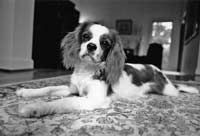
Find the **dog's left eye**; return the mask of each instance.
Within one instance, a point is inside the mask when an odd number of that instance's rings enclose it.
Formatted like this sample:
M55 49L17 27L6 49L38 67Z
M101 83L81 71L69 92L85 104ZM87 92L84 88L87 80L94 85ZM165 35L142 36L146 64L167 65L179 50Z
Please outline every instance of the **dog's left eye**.
M102 41L101 40L101 45L103 45L105 47L110 46L110 42L106 40Z

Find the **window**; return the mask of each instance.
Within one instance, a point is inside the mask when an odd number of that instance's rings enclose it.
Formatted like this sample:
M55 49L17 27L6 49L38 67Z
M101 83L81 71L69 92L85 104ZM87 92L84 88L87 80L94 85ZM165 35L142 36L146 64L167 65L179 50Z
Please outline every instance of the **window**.
M152 24L152 30L151 39L151 43L158 43L162 44L163 50L162 65L162 69L166 70L168 66L169 57L171 42L171 35L173 26L173 22L170 21L168 22L154 21Z

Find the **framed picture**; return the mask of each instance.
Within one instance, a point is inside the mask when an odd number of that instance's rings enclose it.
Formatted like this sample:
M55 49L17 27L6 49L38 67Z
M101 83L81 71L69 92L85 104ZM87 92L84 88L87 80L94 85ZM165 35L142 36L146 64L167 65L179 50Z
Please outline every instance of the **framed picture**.
M116 20L116 29L119 33L121 35L131 35L132 33L132 20L130 19L124 19L122 20Z

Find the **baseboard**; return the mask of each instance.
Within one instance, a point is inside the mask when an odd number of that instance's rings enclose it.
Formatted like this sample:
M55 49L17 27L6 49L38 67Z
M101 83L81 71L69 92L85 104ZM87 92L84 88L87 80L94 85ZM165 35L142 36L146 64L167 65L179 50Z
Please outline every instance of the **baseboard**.
M195 73L196 75L200 75L200 70L198 68Z
M7 59L0 59L0 69L12 71L13 70L20 70L29 69L33 69L33 60L31 59L15 58L9 58Z
M200 75L200 66L199 64L196 68L195 74L198 75Z

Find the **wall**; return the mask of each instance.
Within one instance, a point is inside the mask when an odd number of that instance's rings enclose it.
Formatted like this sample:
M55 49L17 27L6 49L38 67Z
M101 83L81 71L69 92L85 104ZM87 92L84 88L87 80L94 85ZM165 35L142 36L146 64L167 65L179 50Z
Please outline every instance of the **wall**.
M200 60L200 51L200 47L199 47L197 62L197 67L195 73L195 74L200 75L200 61L199 62L198 60ZM200 46L200 42L199 43L198 47L199 46Z
M0 25L0 69L12 70L27 69L33 68L33 62L31 58L32 54L32 36L34 8L34 0L0 0L0 20L1 18Z
M185 44L184 44L183 48L183 52L182 59L183 57L181 64L182 64L181 67L181 72L188 74L200 74L200 47L199 49L200 43L200 33L197 33L199 34L192 39L192 40ZM186 5L185 7L185 10L191 10L190 8L188 9ZM189 2L190 2L190 0L186 1ZM197 12L196 14L199 15ZM199 30L200 32L200 27ZM196 13L192 13L194 14Z
M78 9L81 13L80 21L90 20L95 21L100 21L110 27L115 28L115 23L116 19L125 19L130 18L137 23L142 25L142 37L141 46L139 54L141 55L145 55L147 51L151 32L151 24L153 20L169 20L174 21L174 27L173 32L171 52L170 56L174 56L169 58L169 63L170 61L169 67L166 69L171 70L175 70L175 72L177 68L178 56L179 43L179 39L180 33L179 35L182 12L184 4L184 1L175 0L173 1L165 1L159 2L159 0L143 0L143 2L136 0L135 1L127 0L120 1L120 0L99 1L95 0L73 0L76 4L77 9Z
M134 0L136 1L130 0L100 0L73 0L76 4L76 6L79 11L81 11L81 16L80 21L89 20L100 21L104 23L110 27L115 28L115 21L118 19L124 19L131 18L135 22L142 25L142 37L141 48L139 54L141 55L145 55L147 51L148 47L151 30L151 21L159 19L166 19L174 21L173 37L172 42L171 52L169 60L170 64L168 70L176 70L177 66L178 55L179 41L179 36L180 24L183 6L183 1L179 0L163 0L159 2L161 0L141 0ZM7 69L11 70L33 68L33 62L31 58L32 54L32 37L34 5L34 0L0 0L0 19L1 17L0 26L0 69Z
M13 36L12 31L13 33L14 14L14 10L15 2L11 0L1 0L0 3L0 19L1 17L0 26L0 67L4 67L2 66L5 65L6 61L6 57L8 59L12 54Z
M199 59L200 61L200 57L198 57L198 55L200 56L199 46L200 42L200 34L197 35L199 36L197 36L193 39L187 44L184 47L183 54L183 58L182 63L181 72L189 74L195 74L195 70L197 73L198 74L200 74L200 70L197 69L200 69L200 67L198 66L197 68L197 64L198 65L200 65L198 61Z

